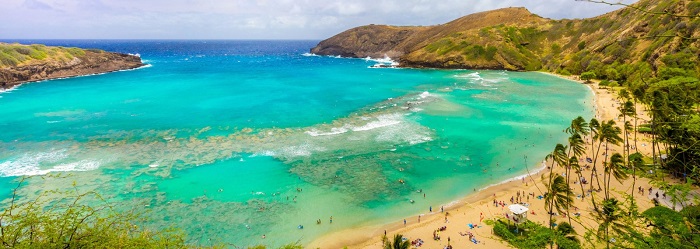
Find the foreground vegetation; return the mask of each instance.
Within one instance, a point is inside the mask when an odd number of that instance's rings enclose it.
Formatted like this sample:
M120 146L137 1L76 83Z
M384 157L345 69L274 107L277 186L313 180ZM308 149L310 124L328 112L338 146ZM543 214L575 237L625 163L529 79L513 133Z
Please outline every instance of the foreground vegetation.
M37 198L29 200L23 200L17 195L17 191L25 182L25 178L20 180L10 199L0 203L0 248L140 248L219 248L236 247L235 245L225 244L214 245L209 247L187 244L185 234L176 228L165 228L158 230L147 229L140 225L146 223L148 218L147 214L130 211L126 208L111 204L104 200L95 192L78 193L76 189L63 192L51 191L41 192ZM279 249L302 249L303 247L296 242L279 247ZM247 248L255 249L265 249L264 244Z
M183 233L173 229L166 229L159 231L153 231L139 227L138 222L144 218L137 213L116 211L115 207L101 200L100 196L93 192L79 193L75 191L42 193L37 199L20 201L16 191L25 182L21 180L10 199L3 203L0 215L0 246L7 248L181 248L188 247L185 242ZM48 194L64 196L60 199L46 198ZM92 201L101 201L101 205L87 205Z

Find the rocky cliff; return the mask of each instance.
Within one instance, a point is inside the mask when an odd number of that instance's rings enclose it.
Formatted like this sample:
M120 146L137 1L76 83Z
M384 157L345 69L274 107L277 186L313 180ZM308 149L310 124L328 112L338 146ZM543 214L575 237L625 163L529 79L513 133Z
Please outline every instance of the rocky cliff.
M138 56L116 53L107 52L99 50L85 50L74 48L50 47L38 45L0 44L0 87L10 87L21 83L51 79L96 74L128 69L138 68L144 65Z
M700 42L700 2L683 0L640 0L630 8L625 8L593 18L569 20L554 20L540 17L523 8L506 8L469 15L444 24L425 27L396 27L380 25L364 26L348 30L319 43L310 52L321 55L337 55L351 57L382 57L386 55L397 60L405 67L455 68L468 69L544 70L566 74L579 74L586 71L594 71L599 75L616 76L610 69L624 70L623 66L645 62L654 69L664 63L664 56L682 51L697 55Z

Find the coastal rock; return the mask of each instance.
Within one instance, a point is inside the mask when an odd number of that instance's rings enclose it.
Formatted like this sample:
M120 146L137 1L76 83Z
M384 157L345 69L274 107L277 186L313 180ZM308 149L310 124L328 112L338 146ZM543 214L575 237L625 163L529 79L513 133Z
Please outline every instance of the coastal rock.
M75 57L69 61L47 60L36 60L22 65L6 67L0 67L0 84L5 88L22 83L52 79L78 76L110 72L122 70L138 68L144 65L139 56L117 53L107 52L99 50L83 50L85 53Z
M365 57L380 58L385 56L396 57L403 55L407 51L404 42L418 31L425 29L420 27L395 27L383 25L369 25L351 29L337 35L321 42L315 47L310 52L319 55L336 55L346 57L350 57L361 58Z

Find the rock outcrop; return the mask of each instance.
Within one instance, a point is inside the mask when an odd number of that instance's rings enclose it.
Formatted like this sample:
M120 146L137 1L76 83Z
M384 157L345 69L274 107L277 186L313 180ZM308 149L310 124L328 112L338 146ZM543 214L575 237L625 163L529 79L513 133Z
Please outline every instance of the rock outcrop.
M107 52L99 50L82 50L85 52L68 60L55 60L49 59L39 60L35 60L16 66L0 67L0 88L4 87L7 88L22 83L52 79L103 73L136 68L140 67L144 65L139 56L117 53Z

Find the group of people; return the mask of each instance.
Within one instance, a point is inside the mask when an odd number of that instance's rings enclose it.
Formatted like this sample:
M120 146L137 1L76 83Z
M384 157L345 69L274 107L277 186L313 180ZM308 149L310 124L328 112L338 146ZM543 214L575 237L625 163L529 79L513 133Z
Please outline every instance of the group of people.
M411 241L411 245L415 247L419 247L423 245L424 243L424 241L423 240L419 238L420 239L418 239Z
M433 231L433 238L434 240L438 240L442 239L440 237L440 231L442 230L437 229Z
M476 244L480 241L477 241L474 234L468 231L466 233L460 232L458 233L462 236L467 236L469 237L469 241L470 241Z

